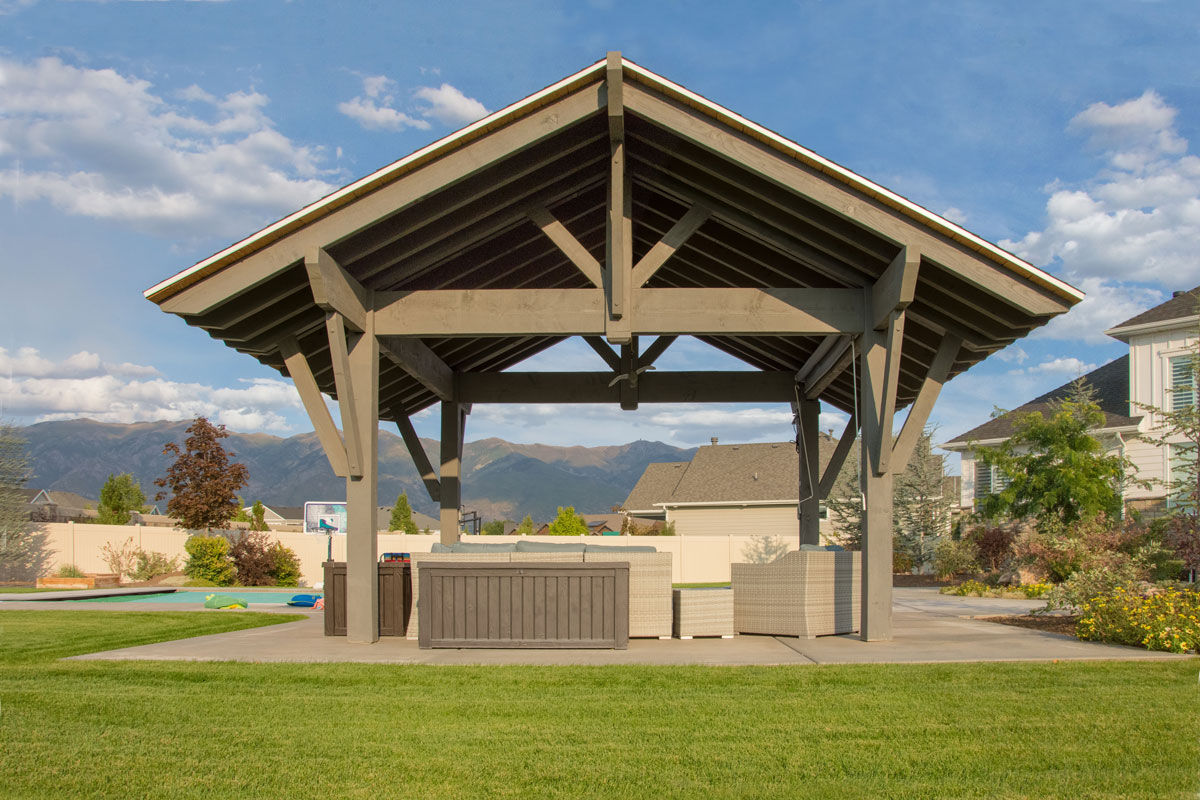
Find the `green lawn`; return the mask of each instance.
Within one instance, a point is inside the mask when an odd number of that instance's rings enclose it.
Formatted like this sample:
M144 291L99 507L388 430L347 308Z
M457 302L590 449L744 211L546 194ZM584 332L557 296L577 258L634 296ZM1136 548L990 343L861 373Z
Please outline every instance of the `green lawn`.
M1194 798L1200 788L1196 660L1165 662L737 668L560 667L556 668L61 662L55 656L278 621L273 615L56 611L0 611L0 797L310 797L355 798L589 797Z

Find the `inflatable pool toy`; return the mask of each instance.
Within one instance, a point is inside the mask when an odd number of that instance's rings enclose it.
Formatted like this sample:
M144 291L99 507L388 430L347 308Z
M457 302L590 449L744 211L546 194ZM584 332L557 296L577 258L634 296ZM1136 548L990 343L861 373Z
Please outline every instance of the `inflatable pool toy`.
M247 609L248 603L243 599L226 595L215 594L206 596L204 607L210 609Z
M287 601L287 605L297 607L306 607L310 608L315 606L317 602L321 599L321 595L307 594L297 594Z

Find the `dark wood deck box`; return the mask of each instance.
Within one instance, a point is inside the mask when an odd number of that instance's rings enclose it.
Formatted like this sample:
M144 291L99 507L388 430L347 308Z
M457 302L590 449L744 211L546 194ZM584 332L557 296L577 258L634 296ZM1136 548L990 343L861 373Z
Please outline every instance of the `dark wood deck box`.
M412 590L409 564L400 562L385 562L379 564L379 636L405 636L412 607ZM323 563L324 571L324 631L326 636L346 636L346 563L328 561Z

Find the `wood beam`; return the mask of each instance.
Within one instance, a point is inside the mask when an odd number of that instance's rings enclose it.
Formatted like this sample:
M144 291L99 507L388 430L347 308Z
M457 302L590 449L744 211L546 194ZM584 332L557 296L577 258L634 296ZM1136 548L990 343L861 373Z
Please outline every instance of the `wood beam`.
M361 477L363 473L363 443L359 435L358 413L350 364L345 325L342 315L335 313L327 315L326 324L330 354L345 440L349 478Z
M529 210L528 216L596 288L603 288L603 278L601 265L564 225L545 208L540 206Z
M859 408L862 415L862 439L866 454L863 459L862 474L865 503L863 526L862 585L860 635L866 640L886 640L891 638L892 531L893 474L886 469L879 470L878 456L886 442L890 444L890 431L883 426L884 389L888 360L886 334L870 329L864 333L862 341Z
M805 398L810 399L817 399L851 364L854 357L854 338L848 336L842 338L813 368L805 377Z
M306 358L295 338L287 338L280 343L279 352L298 392L324 452L335 475L344 478L349 475L345 444L334 422Z
M798 505L800 544L820 545L819 516L820 493L819 488L819 442L820 438L819 425L820 401L801 399L796 410L800 443L799 462L799 501Z
M863 325L863 293L860 289L644 288L633 294L634 321L629 324L630 335L758 335L824 335L861 332ZM489 289L481 290L421 290L406 292L374 292L380 336L454 337L473 336L601 335L612 332L606 317L604 295L594 289Z
M632 337L630 344L621 345L620 363L621 363L617 384L619 391L619 402L622 410L637 410L639 397L638 386L639 379L638 367L637 337Z
M402 410L395 414L396 418L395 423L405 443L409 453L432 501L440 502L440 484L438 476L431 463L415 430L408 414Z
M642 288L634 296L635 321L634 334L748 335L770 333L785 335L824 335L838 333L858 333L862 328L863 294L859 289L701 288Z
M700 203L695 203L687 212L638 262L633 268L632 285L634 289L644 286L658 270L691 236L711 215L711 209Z
M614 141L623 141L624 135L623 65L620 51L609 51L606 55L606 95L607 113L609 125L610 139Z
M654 363L678 337L673 335L666 335L662 336L658 336L644 352L640 356L639 361L641 366L648 366Z
M819 484L819 497L823 500L828 498L842 468L858 437L858 421L855 415L851 414L847 424L838 442L832 455L821 476Z
M484 403L620 403L620 391L617 385L611 385L612 373L590 372L485 372L459 374L457 383L458 395L463 402ZM666 372L642 373L638 383L638 400L643 403L740 402L789 402L795 397L792 372L732 371L728 372Z
M916 247L904 246L882 275L875 282L872 289L870 326L877 330L883 330L894 313L903 311L913 302L920 263L920 254Z
M347 325L359 333L365 329L367 310L373 306L369 292L357 281L346 273L344 269L321 247L310 247L305 256L305 266L316 305L328 313L341 315Z
M461 522L459 512L461 501L461 461L462 453L461 444L463 433L463 414L459 403L454 401L443 401L441 405L440 478L440 539L443 544L452 544L458 541Z
M903 340L905 317L904 312L893 312L890 322L885 332L886 368L884 375L883 396L883 405L879 420L880 430L880 443L878 452L875 457L875 468L879 473L890 472L890 460L892 452L892 436L899 383L899 370Z
M818 345L796 374L796 380L798 384L805 384L808 380L809 376L826 357L834 347L845 342L840 336L826 336Z
M411 337L379 337L380 353L401 368L443 401L453 396L453 371L437 354L419 339Z
M367 312L363 333L350 344L347 361L349 385L355 387L350 402L352 412L348 416L343 404L343 419L348 441L358 441L361 446L358 476L352 470L346 481L347 521L346 544L347 574L346 578L347 640L356 643L372 643L379 639L378 578L378 465L379 351L373 325L373 312ZM339 402L342 397L339 384ZM337 328L344 334L342 325Z
M621 358L607 343L602 337L596 336L584 336L584 340L605 362L615 372L621 371Z
M894 443L892 453L892 470L903 470L908 463L927 422L929 415L962 347L962 340L953 336L947 336L943 340L933 360L916 398L911 406L904 424Z

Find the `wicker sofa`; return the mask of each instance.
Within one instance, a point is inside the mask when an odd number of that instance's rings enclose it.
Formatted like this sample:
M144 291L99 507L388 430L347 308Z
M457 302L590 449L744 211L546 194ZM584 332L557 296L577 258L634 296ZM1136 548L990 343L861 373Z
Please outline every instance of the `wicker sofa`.
M407 639L418 639L417 585L421 561L454 562L586 562L606 561L626 562L630 563L629 636L644 638L670 638L672 631L672 554L656 552L652 546L602 546L579 543L522 542L510 544L476 543L452 545L449 550L435 545L435 552L411 554L411 573L414 607L407 632Z
M816 636L857 632L859 628L861 587L861 553L841 550L807 549L788 553L770 564L731 564L735 630L739 633L780 635L812 638Z

